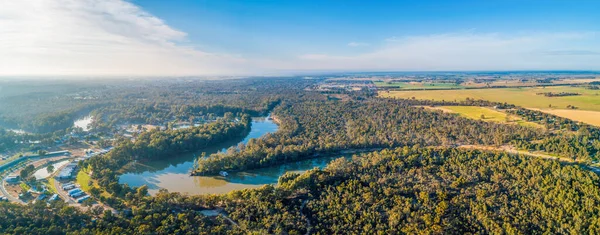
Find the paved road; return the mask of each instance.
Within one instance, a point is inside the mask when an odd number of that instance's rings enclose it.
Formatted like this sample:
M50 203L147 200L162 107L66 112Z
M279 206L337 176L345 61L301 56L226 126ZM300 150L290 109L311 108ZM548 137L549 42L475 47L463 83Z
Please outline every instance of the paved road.
M457 148L474 149L484 150L491 151L502 151L507 152L512 154L523 155L531 156L540 158L554 160L558 160L564 162L574 163L573 159L563 157L559 157L548 155L549 154L531 152L520 150L517 149L511 146L506 146L506 145L499 147L490 146L474 145L462 145Z
M9 199L9 201L16 203L22 204L26 204L26 203L17 198L13 197L12 195L8 193L5 187L6 182L4 176L1 180L0 185L0 191L2 191L2 194Z
M79 207L79 208L83 210L87 210L87 208L81 204L76 202L76 201L69 196L67 191L63 190L58 180L54 180L54 187L55 187L58 194L63 200L71 206ZM102 207L106 210L111 210L115 215L118 214L118 211L111 207L97 200L98 205ZM66 164L57 170L51 177L55 177L60 171L61 170L69 164ZM89 191L85 193L89 194Z
M54 186L56 190L58 195L66 202L69 204L77 204L67 193L67 192L63 190L58 180L54 180ZM55 171L50 177L54 177L65 167L70 164L66 164L64 165Z

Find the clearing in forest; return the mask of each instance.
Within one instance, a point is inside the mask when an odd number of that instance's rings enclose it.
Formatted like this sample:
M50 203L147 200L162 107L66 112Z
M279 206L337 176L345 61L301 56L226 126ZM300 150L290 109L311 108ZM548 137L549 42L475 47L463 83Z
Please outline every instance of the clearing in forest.
M507 114L503 112L492 109L493 108L474 106L440 106L436 107L425 107L431 109L435 109L450 113L455 113L461 116L472 119L479 120L494 122L507 123L512 123L524 126L538 128L543 128L543 126L536 123L530 122L523 120L517 116Z

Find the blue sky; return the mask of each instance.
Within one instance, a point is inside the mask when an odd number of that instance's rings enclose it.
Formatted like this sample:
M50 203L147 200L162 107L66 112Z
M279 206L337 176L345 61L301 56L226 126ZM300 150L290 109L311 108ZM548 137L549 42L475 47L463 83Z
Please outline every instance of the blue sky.
M600 13L600 1L512 1L508 0L462 1L357 1L353 0L325 1L179 0L77 0L23 0L3 2L0 13L0 74L20 74L161 75L225 75L282 74L317 71L391 71L481 70L600 70Z
M133 2L165 20L169 25L188 33L192 43L208 50L225 51L231 53L258 54L286 54L327 52L349 54L359 52L359 49L349 50L346 45L350 42L368 43L375 46L392 37L468 32L512 34L530 32L553 32L598 31L600 27L599 1L486 1L477 0L469 1L460 0L454 1L359 1L355 0L325 1L304 0L300 1L260 1L246 0L226 1L188 0L184 1L138 0Z

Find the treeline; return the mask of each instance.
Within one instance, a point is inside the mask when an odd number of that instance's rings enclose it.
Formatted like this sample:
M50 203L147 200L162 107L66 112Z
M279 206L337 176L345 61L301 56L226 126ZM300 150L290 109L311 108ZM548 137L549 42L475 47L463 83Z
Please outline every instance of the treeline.
M14 82L19 89L9 89L11 94L6 96L0 95L0 123L4 126L17 127L32 132L44 133L69 128L76 117L85 116L90 112L100 115L97 123L106 131L117 123L122 122L157 123L176 119L187 120L199 113L242 112L257 116L264 115L284 97L298 96L306 86L318 82L314 80L291 78L255 78L216 80L206 80L186 78L169 79L169 80L160 79L122 80L124 81L108 80L69 81L67 85L60 81L39 81L43 86ZM10 81L2 87L12 87Z
M247 108L243 106L224 105L216 104L196 105L146 104L131 105L123 104L119 104L108 106L94 110L91 114L99 121L92 122L92 128L97 131L108 130L115 127L119 124L128 123L159 125L164 125L168 122L174 122L178 121L191 122L214 119L218 117L222 117L225 113L232 113L236 115L243 114L248 114L252 116L265 116L274 106L278 104L279 100L271 100L267 98L259 107Z
M499 109L512 109L517 107L515 105L506 103L483 100L479 99L467 98L464 100L423 100L413 97L410 99L406 99L394 98L400 100L407 104L413 105L414 106L418 105L425 106L472 106L491 107L495 107Z
M12 131L6 129L0 128L0 153L7 151L15 152L19 152L36 151L44 148L53 145L58 138L65 134L65 131L63 130L50 133L41 134L29 133L16 133Z
M108 211L94 209L84 213L57 201L48 207L43 203L25 206L0 203L0 230L5 234L248 234L412 234L420 233L441 234L600 234L600 205L599 176L577 165L564 165L559 162L524 156L513 156L503 152L492 152L447 148L420 148L415 146L385 150L354 157L351 162L342 158L332 161L324 170L314 169L302 174L288 173L281 177L277 186L268 185L260 188L236 191L223 195L189 196L161 191L155 197L144 196L143 191L131 201L133 207L130 212L114 215ZM205 217L200 211L207 209L224 210L221 216Z
M414 105L425 105L434 106L441 105L448 106L457 105L494 107L505 110L508 114L516 115L527 121L544 125L548 132L534 141L523 139L515 139L509 142L517 148L533 151L542 151L573 159L579 161L588 163L598 159L598 154L600 151L600 128L599 128L565 118L535 110L531 110L505 103L492 102L483 100L476 100L468 98L463 101L439 101L431 100L399 99Z
M246 135L250 131L251 125L251 119L248 115L244 115L239 118L239 121L221 119L215 122L185 129L161 131L155 130L141 133L133 142L126 139L119 141L116 147L104 156L91 158L81 163L82 167L94 172L93 176L102 188L118 197L124 197L128 193L133 191L126 185L120 185L118 182L119 170L125 165L134 161L141 161L150 159L165 158L181 153L199 150L221 142ZM116 203L115 200L110 203ZM100 200L107 200L103 198Z
M598 154L600 151L600 128L581 123L568 119L545 113L538 111L519 108L508 112L513 114L518 115L525 120L539 123L545 125L547 129L554 131L551 134L537 141L532 141L514 140L513 143L516 147L533 151L542 151L556 154L562 157L570 158L577 161L588 162L588 163L598 159Z
M313 101L284 103L272 112L280 123L280 129L277 133L271 134L259 139L251 140L237 151L214 154L205 159L201 159L194 174L199 175L217 173L222 170L242 170L262 167L314 157L350 149L385 148L408 145L435 146L446 146L467 144L500 145L516 140L532 140L546 134L542 131L515 125L509 125L473 120L439 112L430 112L422 108L412 107L414 101L379 99L371 99L364 101L350 101L346 102L330 101Z
M573 96L577 96L581 95L580 93L568 92L543 92L541 93L536 93L536 95L542 95L548 97L556 97Z
M0 128L0 152L2 152L15 147L19 144L15 142L17 142L19 137L16 133Z

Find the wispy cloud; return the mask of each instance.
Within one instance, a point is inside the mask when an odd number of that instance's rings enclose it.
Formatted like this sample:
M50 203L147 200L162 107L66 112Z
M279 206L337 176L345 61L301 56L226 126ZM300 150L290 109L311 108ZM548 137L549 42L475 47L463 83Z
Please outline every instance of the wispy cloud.
M0 7L0 75L159 75L262 74L280 71L347 70L499 70L522 69L587 69L600 70L600 35L596 32L534 32L514 34L489 33L483 34L470 31L457 33L390 37L378 43L348 42L347 47L363 47L359 50L349 49L335 53L320 52L298 55L276 56L277 59L269 59L269 55L262 55L249 58L243 56L203 51L190 46L186 33L172 27L162 20L128 1L122 0L5 0Z
M500 70L523 69L600 69L600 65L596 62L600 60L600 44L599 35L594 32L575 32L553 33L530 32L510 35L495 33L480 34L474 33L445 34L393 37L385 39L380 46L376 46L372 51L348 56L323 53L300 55L294 65L307 69L336 70ZM581 49L573 50L564 48L574 48L574 44Z
M371 45L369 43L359 42L349 42L347 45L351 47L360 47L367 46Z
M600 52L596 51L586 50L553 50L551 51L546 51L542 52L542 54L549 55L563 56L566 55L581 56L579 55L600 55Z
M245 63L245 59L235 56L210 53L183 46L186 42L186 33L173 28L160 19L148 13L131 3L123 0L20 0L16 1L3 1L0 11L0 74L49 74L142 75L167 75L235 73Z

